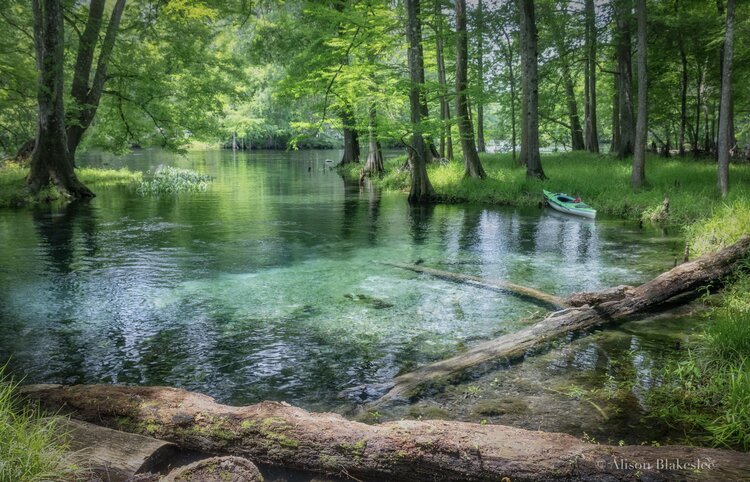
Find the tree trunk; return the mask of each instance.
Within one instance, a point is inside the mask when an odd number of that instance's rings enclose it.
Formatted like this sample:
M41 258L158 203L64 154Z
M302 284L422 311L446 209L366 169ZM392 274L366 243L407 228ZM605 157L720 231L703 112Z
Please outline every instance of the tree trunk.
M525 118L522 125L522 158L525 157L527 170L526 175L530 178L546 179L546 177L542 168L539 149L538 112L538 68L537 35L534 0L521 0L521 34L523 38L522 55L522 77L523 97L525 101Z
M63 8L61 0L33 0L32 5L34 16L34 31L37 66L39 73L37 93L38 109L37 136L31 162L31 167L27 182L32 192L36 193L51 183L72 199L94 197L93 193L78 180L69 156L65 127L65 114L63 98L64 80L64 35Z
M618 87L619 81L618 75L613 76L614 84L612 99L612 138L609 153L619 154L621 139L619 104L620 106L619 95L619 91Z
M585 10L586 26L585 30L586 52L586 59L584 67L585 93L585 120L586 132L585 141L586 147L589 152L598 153L599 149L596 108L597 108L596 93L596 70L597 40L595 20L595 11L594 0L586 0L585 5Z
M92 0L86 27L82 35L76 62L71 90L71 94L74 102L72 111L68 112L67 133L68 150L71 162L75 166L75 156L77 149L84 134L93 121L98 108L107 78L107 71L109 62L115 43L126 0L117 0L112 12L105 36L101 44L96 70L90 86L89 82L93 58L101 28L105 0Z
M678 39L681 63L681 100L680 123L680 128L678 142L678 148L680 157L685 157L685 136L687 121L687 107L688 75L688 60L684 43L684 37L682 32L682 28L680 28ZM675 0L675 13L679 18L679 10L680 0Z
M521 359L532 350L537 350L554 339L573 333L587 330L630 318L635 315L658 310L676 303L691 299L705 292L708 287L716 287L726 277L740 267L750 252L750 236L745 235L736 243L716 253L705 255L691 262L682 264L637 287L623 286L597 292L575 293L563 302L571 308L552 313L536 324L478 345L455 357L428 365L412 372L400 375L394 379L394 386L382 397L371 405L375 407L405 399L415 401L426 388L434 389L460 377L468 370L476 370L481 366L495 360L504 359L509 361Z
M477 83L478 87L477 110L477 152L486 152L484 130L484 67L483 63L484 47L484 21L483 0L478 0L477 6L476 19L477 23L476 27L477 35Z
M638 108L636 130L635 147L631 177L631 185L635 188L639 188L645 183L645 161L648 126L647 71L647 44L646 31L647 25L646 0L637 0L637 20L638 54L637 58L638 68Z
M632 0L616 0L617 34L618 79L620 123L620 149L617 157L624 158L629 157L634 153L635 135L632 92L632 67L631 44Z
M466 91L467 87L468 51L468 43L466 25L466 0L455 0L457 50L456 71L456 116L464 159L465 177L485 178L486 174L479 158L474 140L474 134L471 119L469 115Z
M571 136L571 146L572 150L577 151L584 150L585 146L583 134L583 130L580 123L575 97L575 90L573 82L566 59L565 58L563 68L563 80L565 87L566 98L568 110Z
M721 101L719 113L718 152L718 187L722 197L727 197L729 190L729 161L733 135L732 128L732 68L733 46L735 0L727 0L726 19L726 27L723 50L721 93Z
M360 155L360 149L354 116L351 110L351 106L347 104L341 112L341 116L343 128L344 146L344 152L341 160L341 164L358 163Z
M412 127L412 142L410 158L411 174L411 184L408 202L412 204L424 203L433 201L434 193L426 169L426 164L428 153L422 133L421 121L422 117L422 107L421 102L423 86L420 70L423 66L421 43L420 0L406 0L407 16L408 66L411 81L409 97L410 101L410 115Z
M381 147L377 137L377 113L375 104L374 103L370 105L369 114L369 123L368 127L369 147L368 156L364 168L364 173L370 176L374 175L379 176L384 172L383 156Z
M511 39L504 25L501 28L506 41L507 52L506 57L506 65L508 72L510 86L511 102L511 138L512 160L515 165L516 159L517 138L516 133L516 82L513 65L513 52ZM524 162L518 162L522 164Z
M703 100L702 97L704 78L704 71L700 62L697 62L696 93L696 101L695 124L694 135L692 143L692 150L695 158L700 156L700 127L701 125L700 118Z
M439 100L440 104L441 132L439 154L440 158L446 158L453 161L453 145L452 140L450 106L447 97L447 86L443 39L444 29L444 21L440 1L434 1L435 9L436 37L436 58L440 91Z
M173 442L185 450L241 456L254 462L344 476L357 480L426 481L575 480L738 480L750 470L750 459L743 453L726 450L683 446L611 445L592 444L566 434L531 431L506 426L435 420L427 421L404 420L373 425L350 421L334 413L311 413L283 402L263 402L255 405L236 407L218 404L211 397L174 388L107 385L31 385L22 388L24 396L38 401L44 410L69 414L78 419ZM663 468L656 465L665 461L703 462L711 464L698 470L673 463Z
M558 297L533 288L520 285L501 280L484 278L476 276L450 272L419 265L396 263L384 263L385 265L420 273L425 274L452 282L465 284L497 292L507 293L530 301L537 304L556 309L562 309L567 306L566 301Z

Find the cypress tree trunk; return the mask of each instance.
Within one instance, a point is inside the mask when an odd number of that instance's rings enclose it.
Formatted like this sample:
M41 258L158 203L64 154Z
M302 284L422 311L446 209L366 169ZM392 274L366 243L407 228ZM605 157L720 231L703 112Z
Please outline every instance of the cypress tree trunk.
M595 20L595 9L593 0L586 0L585 5L585 18L586 26L585 30L586 46L586 59L584 67L585 75L585 118L586 134L585 139L586 149L590 152L598 153L599 149L596 108L597 108L596 93L596 68L597 40Z
M93 81L89 82L93 63L93 58L101 29L105 0L92 0L86 27L81 38L72 82L71 93L74 102L72 111L68 112L67 133L68 149L72 164L75 164L75 153L86 130L92 123L99 105L107 78L107 68L115 43L126 0L117 0L112 12L105 36L101 44Z
M618 84L619 82L618 75L614 75L613 79L614 81L614 86L612 98L612 138L609 153L619 153L620 147L620 130L619 95Z
M360 155L360 149L354 116L349 105L346 105L344 109L341 112L341 116L343 128L344 146L344 152L342 157L341 164L358 163Z
M428 153L422 133L420 123L422 119L421 91L423 87L420 69L423 64L421 44L420 0L406 0L407 18L407 27L406 31L408 44L408 66L411 83L409 96L410 102L410 116L412 125L411 168L411 185L408 202L414 204L432 202L434 194L426 169L426 161Z
M377 113L375 104L370 104L369 115L368 133L369 139L369 150L367 159L364 168L365 175L381 175L384 171L382 151L380 144L377 137Z
M440 117L442 124L441 130L439 154L440 158L446 158L453 161L453 150L452 135L450 121L451 117L450 110L450 105L447 99L447 86L443 39L444 25L440 1L434 1L435 8L436 36L436 58L440 91L439 99L440 105Z
M516 131L516 80L513 65L513 51L510 36L504 26L502 26L502 31L506 41L507 50L506 61L506 66L508 70L510 88L511 98L511 128L512 160L515 165L516 159L517 138ZM520 160L519 164L524 164Z
M681 100L680 123L680 128L678 142L679 155L684 158L685 152L685 136L687 121L687 102L688 80L688 60L684 43L684 38L682 32L682 28L680 30L678 39L681 63ZM679 10L680 0L675 1L675 12L676 16L679 16Z
M630 0L616 0L617 34L618 80L620 123L620 149L617 155L621 158L630 157L634 151L635 135L632 92L632 71L631 38L632 4Z
M546 179L546 177L542 168L539 149L538 114L538 93L537 34L535 16L534 0L521 0L521 35L523 39L522 54L522 78L523 96L525 103L524 119L522 119L522 140L521 157L525 158L527 170L526 175L530 178Z
M37 93L38 105L38 117L36 142L31 161L31 168L27 181L32 192L37 192L51 183L55 184L63 193L73 199L93 197L93 193L77 179L69 154L65 129L65 113L63 100L64 78L63 68L64 62L64 37L63 8L61 0L32 0L34 19L34 32L37 66L39 73Z
M731 83L733 48L734 20L735 0L727 0L726 21L726 27L723 52L721 96L721 102L719 114L718 153L718 187L723 198L729 193L729 161L733 135L732 130L732 87Z
M637 0L637 20L638 54L637 58L638 68L638 107L634 155L631 176L631 184L634 188L638 188L642 186L645 180L645 156L646 152L648 112L647 91L647 66L646 11L646 0Z
M457 49L456 72L456 116L464 159L465 171L464 175L468 177L485 178L486 174L481 164L474 141L474 134L468 110L466 91L467 86L468 50L468 43L466 27L466 0L455 0Z
M484 100L483 96L484 92L483 77L484 77L483 56L483 41L484 29L483 4L482 0L478 0L477 9L477 71L477 80L479 92L477 100L477 152L486 152L484 130L484 111L483 106Z

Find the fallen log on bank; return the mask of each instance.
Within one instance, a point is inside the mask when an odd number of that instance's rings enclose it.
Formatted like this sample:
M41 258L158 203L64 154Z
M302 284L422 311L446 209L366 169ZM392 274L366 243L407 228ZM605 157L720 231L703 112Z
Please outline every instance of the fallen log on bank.
M463 274L440 270L418 265L386 262L385 265L425 274L442 279L450 281L469 285L494 291L505 292L557 309L561 309L567 306L565 302L562 298L549 294L533 288L520 285L501 280L496 280L470 275Z
M187 449L246 457L255 462L352 477L362 480L451 481L498 481L505 477L513 481L564 480L735 480L750 473L750 457L746 454L725 450L678 446L613 446L588 444L570 435L529 431L505 426L443 421L402 421L371 425L350 421L336 414L307 412L284 403L266 402L244 407L235 407L218 404L210 397L173 388L100 385L83 386L35 385L21 389L26 396L39 401L43 408L70 413L76 418L114 428L158 437Z
M661 308L692 299L709 288L720 284L723 278L730 274L747 258L750 251L750 236L744 235L738 242L716 253L704 255L694 261L682 264L637 287L621 286L597 292L577 293L565 300L564 304L572 307L550 314L538 323L523 329L477 345L460 355L434 363L395 378L393 385L385 395L371 404L374 408L395 401L413 400L419 398L425 388L442 386L458 377L467 370L500 359L513 360L521 358L530 350L541 346L568 333L584 331L610 323L625 320L639 314L656 311Z

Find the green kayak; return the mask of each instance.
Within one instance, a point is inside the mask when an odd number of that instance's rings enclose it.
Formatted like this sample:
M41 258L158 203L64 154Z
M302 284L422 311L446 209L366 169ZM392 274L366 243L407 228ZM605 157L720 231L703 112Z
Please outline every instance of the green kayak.
M558 211L568 214L581 216L592 219L596 217L596 211L585 203L581 202L580 198L575 198L563 193L554 193L544 190L543 189L544 196L549 206Z

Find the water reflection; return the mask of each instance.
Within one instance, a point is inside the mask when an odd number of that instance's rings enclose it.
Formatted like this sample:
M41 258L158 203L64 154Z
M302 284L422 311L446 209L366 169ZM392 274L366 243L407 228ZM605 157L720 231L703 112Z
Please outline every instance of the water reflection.
M119 382L175 385L207 393L227 402L246 403L266 399L284 399L310 408L329 409L340 404L339 391L352 386L385 382L402 372L451 355L473 341L516 330L530 305L521 300L388 267L385 262L412 263L517 282L562 295L576 290L636 282L663 267L632 269L621 261L624 248L628 261L657 260L672 263L674 247L620 223L590 223L545 212L468 206L408 206L403 195L385 194L367 185L348 184L325 166L324 159L333 153L253 153L197 152L187 157L144 151L122 158L99 157L91 162L147 170L164 163L203 170L216 178L207 193L144 198L127 189L104 191L90 203L73 204L63 211L0 212L0 346L0 353L14 355L14 369L34 382Z

